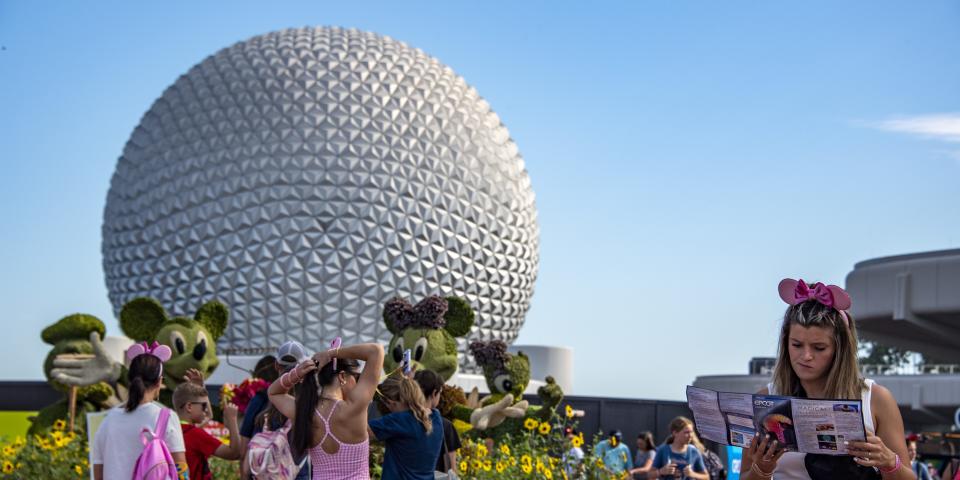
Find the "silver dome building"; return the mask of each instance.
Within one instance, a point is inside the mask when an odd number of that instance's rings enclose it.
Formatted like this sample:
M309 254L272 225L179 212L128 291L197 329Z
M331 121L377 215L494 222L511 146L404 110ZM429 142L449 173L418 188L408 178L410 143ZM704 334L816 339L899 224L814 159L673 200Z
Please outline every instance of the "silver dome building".
M262 353L293 337L316 349L338 334L346 343L390 340L381 318L382 304L396 294L416 300L433 293L461 295L477 310L477 322L467 341L475 339L514 341L528 309L538 269L538 229L533 191L522 159L505 126L478 93L449 68L419 50L378 34L334 28L304 28L278 31L235 44L203 60L170 86L145 114L126 145L112 178L104 215L102 253L107 286L115 313L132 297L154 296L172 313L192 315L203 302L218 298L231 308L230 325L217 346L228 354Z

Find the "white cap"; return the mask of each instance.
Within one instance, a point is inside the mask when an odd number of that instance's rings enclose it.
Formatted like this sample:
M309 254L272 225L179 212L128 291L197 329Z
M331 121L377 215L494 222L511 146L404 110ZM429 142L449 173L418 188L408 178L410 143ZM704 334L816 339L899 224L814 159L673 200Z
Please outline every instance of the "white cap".
M310 358L310 356L305 347L299 342L291 340L284 343L277 349L276 355L277 363L285 369L296 365L301 362Z

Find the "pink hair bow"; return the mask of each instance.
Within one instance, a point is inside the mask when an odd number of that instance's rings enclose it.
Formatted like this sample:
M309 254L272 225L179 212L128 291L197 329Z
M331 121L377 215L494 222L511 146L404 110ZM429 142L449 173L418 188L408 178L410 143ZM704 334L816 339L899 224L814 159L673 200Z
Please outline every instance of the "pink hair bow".
M833 285L828 285L818 282L810 286L803 281L786 278L780 282L778 288L781 299L790 305L796 305L810 300L814 300L826 306L831 307L839 311L847 324L849 325L849 321L845 311L851 307L852 303L849 294L839 286Z
M128 364L136 357L143 354L147 354L155 356L162 362L168 361L172 356L172 351L168 346L160 344L155 340L150 346L145 342L138 343L130 347L126 352L125 356Z

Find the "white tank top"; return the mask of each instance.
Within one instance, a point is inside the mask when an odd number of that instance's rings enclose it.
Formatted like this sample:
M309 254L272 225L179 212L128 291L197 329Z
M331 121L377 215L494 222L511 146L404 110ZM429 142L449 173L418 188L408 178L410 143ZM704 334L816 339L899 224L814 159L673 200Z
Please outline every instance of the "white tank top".
M806 454L797 452L786 452L780 459L774 472L774 480L811 480L810 476L808 475L804 461ZM875 434L875 429L871 406L872 392L872 387L875 382L871 379L865 379L865 383L866 387L862 393L863 413L865 429L868 434ZM768 383L767 388L770 395L777 395L773 383Z

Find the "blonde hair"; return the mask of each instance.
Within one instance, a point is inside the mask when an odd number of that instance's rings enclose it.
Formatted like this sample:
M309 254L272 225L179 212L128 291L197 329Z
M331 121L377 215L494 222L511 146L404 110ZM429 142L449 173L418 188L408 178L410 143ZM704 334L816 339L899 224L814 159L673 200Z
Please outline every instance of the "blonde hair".
M797 325L807 328L813 326L833 330L834 356L828 372L824 394L825 398L840 399L860 399L866 385L861 375L857 355L858 343L854 318L848 312L845 319L837 309L823 305L814 299L788 307L784 316L780 334L777 360L773 376L773 384L778 395L806 396L800 381L791 364L788 345L791 325Z
M200 398L208 398L208 391L203 387L191 382L186 382L177 386L172 396L173 406L178 413L190 402Z
M382 397L389 400L400 403L407 407L414 416L422 425L426 433L430 434L432 431L431 409L427 406L427 402L419 385L416 381L405 376L397 375L390 375L379 387L379 391Z

